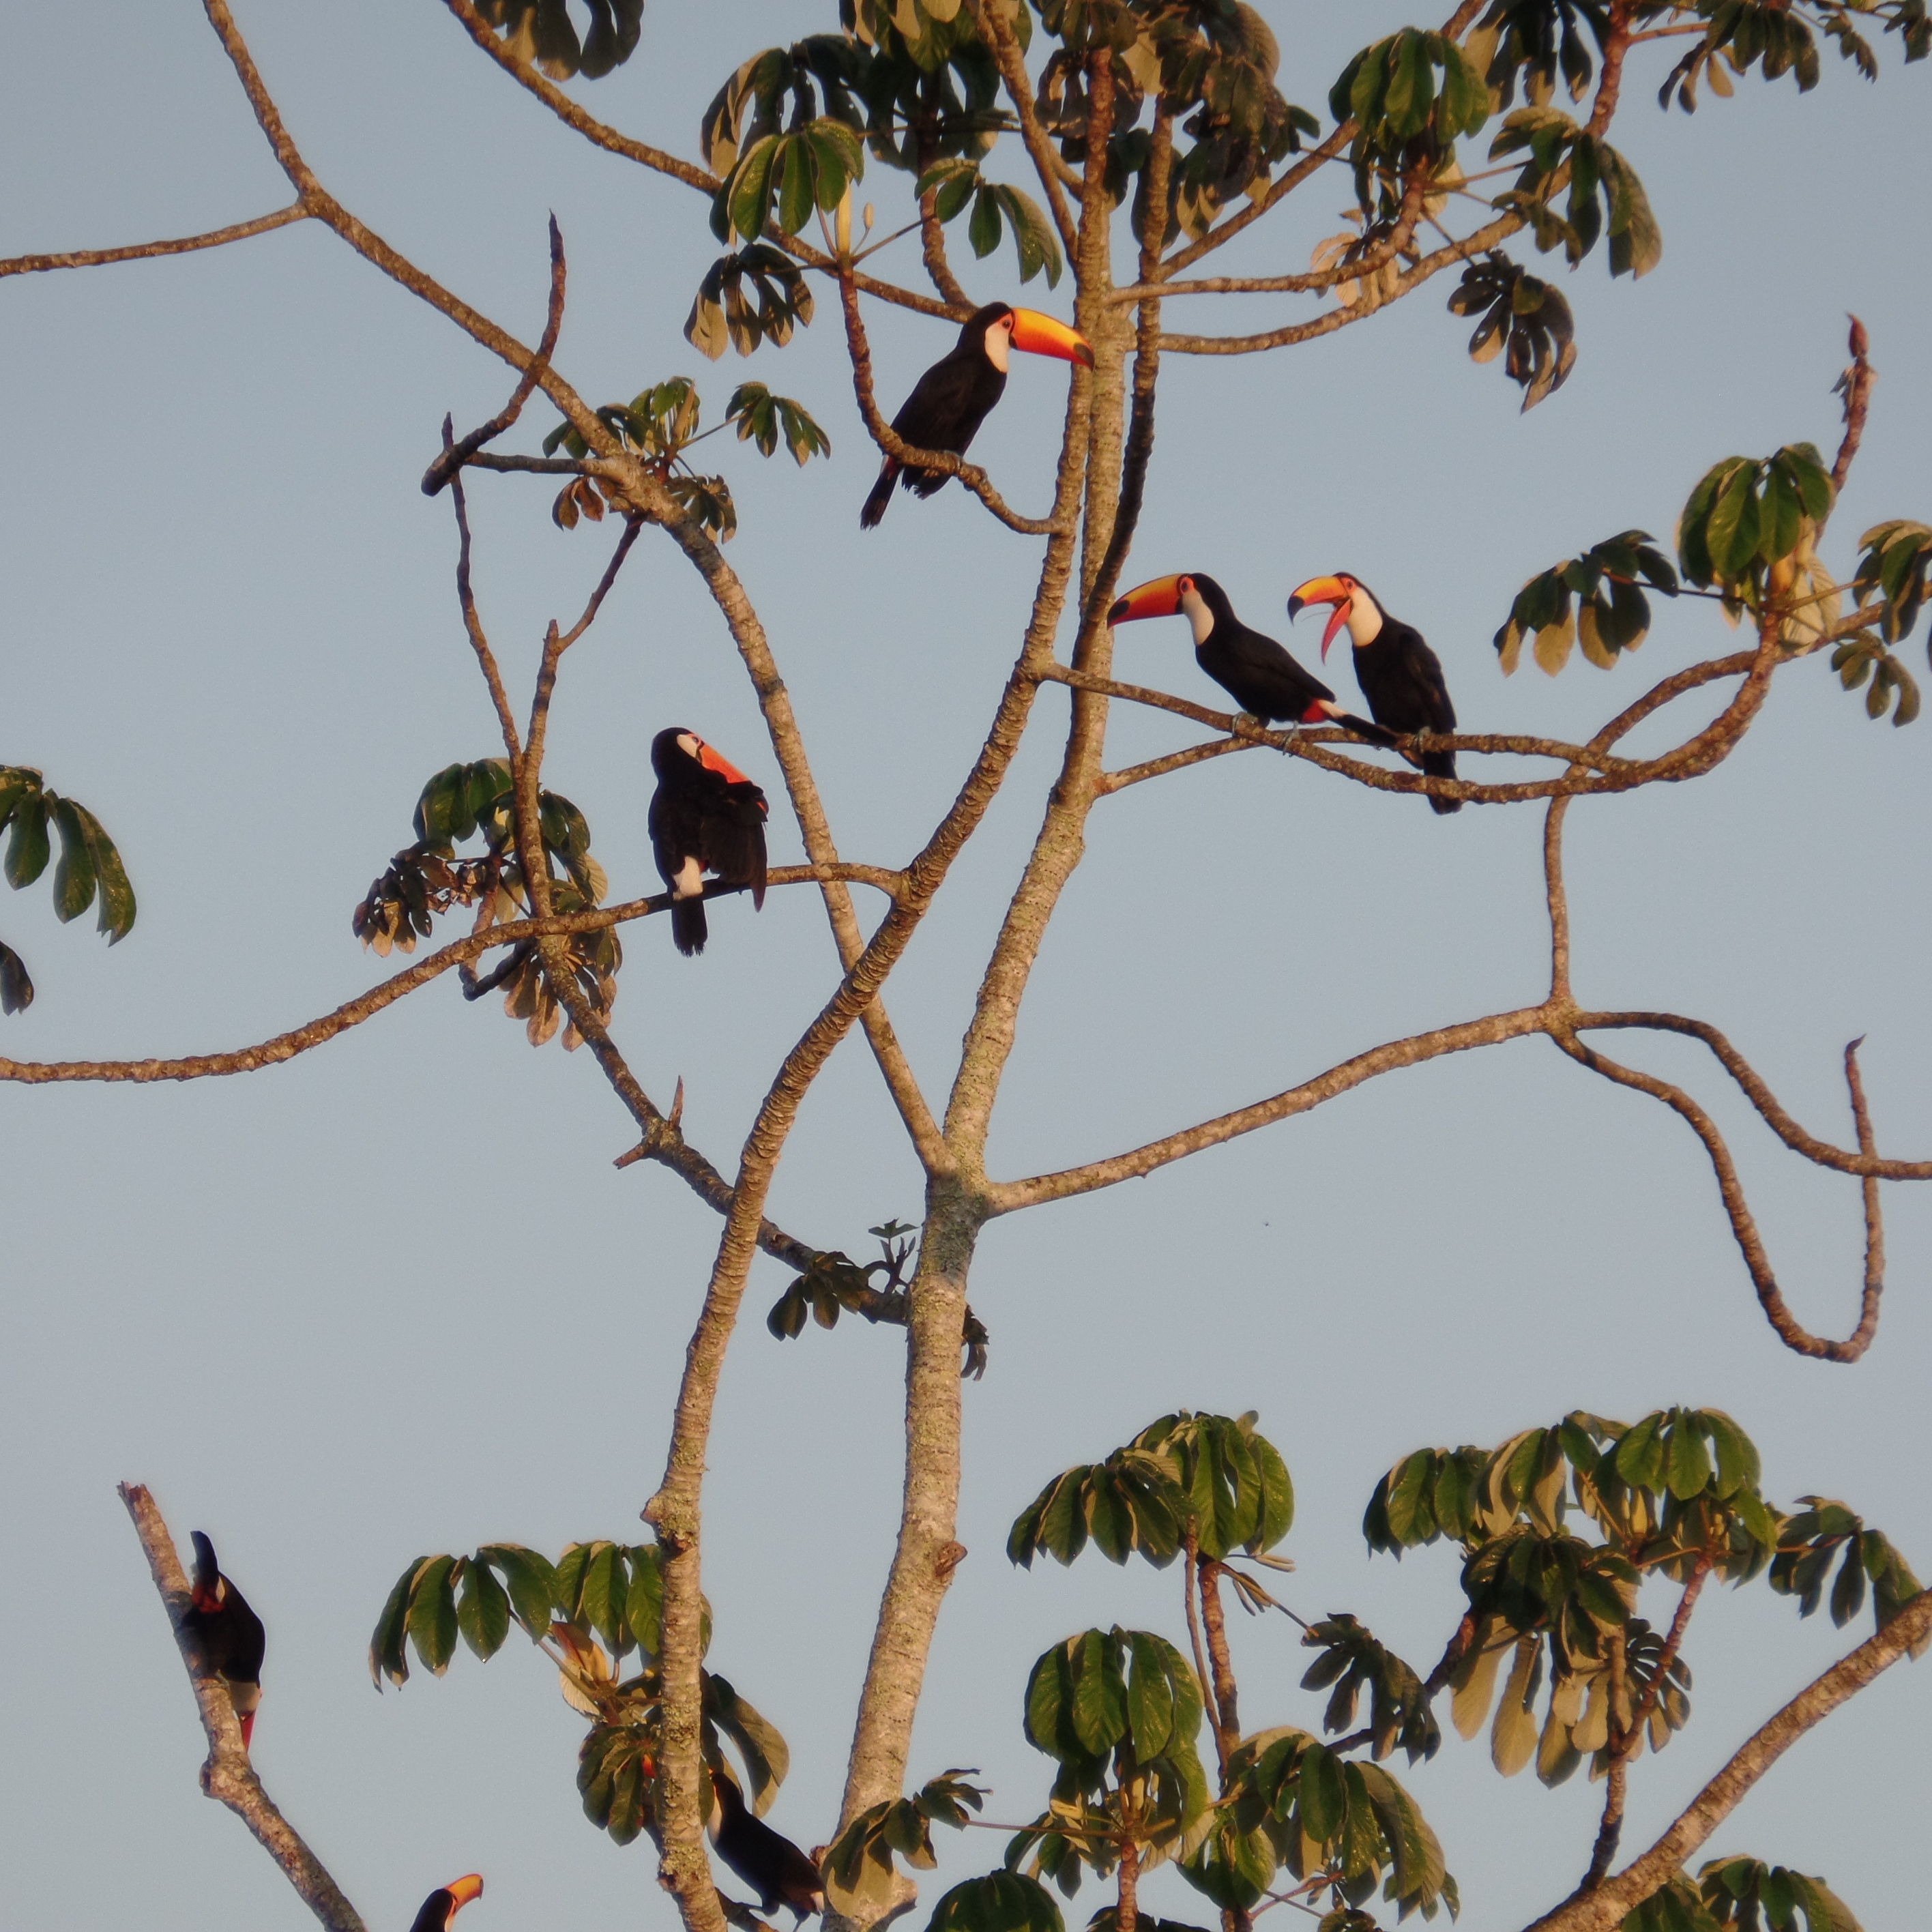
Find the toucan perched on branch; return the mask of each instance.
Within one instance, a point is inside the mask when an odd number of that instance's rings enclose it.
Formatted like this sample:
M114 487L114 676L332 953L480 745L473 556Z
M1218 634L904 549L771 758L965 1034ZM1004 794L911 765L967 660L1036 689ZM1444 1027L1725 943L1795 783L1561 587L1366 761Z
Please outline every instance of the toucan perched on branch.
M1011 350L1054 356L1091 368L1094 358L1089 344L1073 329L1039 312L995 303L980 308L962 327L958 344L948 355L925 372L890 424L895 434L913 447L963 455L986 416L1000 400L1005 387ZM932 496L949 479L944 472L916 467L902 468L897 458L888 456L861 512L861 528L875 527L885 513L896 479L922 497Z
M730 1775L714 1767L710 1774L716 1801L708 1825L715 1849L724 1864L758 1894L760 1909L769 1915L782 1903L795 1914L795 1924L824 1909L822 1877L812 1860L801 1849L753 1814Z
M432 1892L421 1906L410 1932L446 1932L461 1907L480 1896L484 1888L484 1880L479 1874L471 1874L454 1881L449 1885Z
M754 907L762 908L768 868L764 828L767 808L764 792L694 733L675 726L659 732L652 741L651 759L658 782L649 808L648 827L657 868L673 896L672 931L679 952L688 956L701 952L708 937L702 874L708 870L728 884L751 887Z
M1329 688L1303 668L1278 642L1243 625L1218 582L1198 572L1153 579L1125 593L1108 612L1109 625L1151 616L1185 614L1190 622L1199 666L1237 700L1244 713L1264 722L1284 719L1296 724L1338 723L1375 743L1394 746L1391 734L1340 708Z
M1344 624L1351 634L1355 678L1377 722L1399 734L1450 734L1456 729L1456 716L1439 660L1414 627L1387 615L1368 589L1351 574L1341 574L1311 579L1297 589L1287 602L1291 622L1308 604L1327 603L1334 607L1321 642L1322 657ZM1420 766L1426 776L1455 779L1455 754L1450 750L1421 753ZM1431 795L1429 802L1438 814L1460 811L1462 801Z
M250 1744L255 1714L261 1698L260 1672L266 1649L265 1627L232 1582L220 1572L212 1540L202 1532L191 1533L196 1559L190 1610L183 1618L183 1627L196 1635L206 1665L224 1679L239 1724L244 1747Z

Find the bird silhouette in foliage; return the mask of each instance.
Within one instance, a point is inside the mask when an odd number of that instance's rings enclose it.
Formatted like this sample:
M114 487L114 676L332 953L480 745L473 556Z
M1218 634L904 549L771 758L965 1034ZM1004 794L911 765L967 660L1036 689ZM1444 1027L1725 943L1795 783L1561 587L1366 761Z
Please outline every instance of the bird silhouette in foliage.
M794 1912L795 1924L823 1910L825 1904L822 1880L816 1866L804 1851L754 1815L746 1805L735 1781L724 1771L714 1768L710 1774L716 1802L707 1826L713 1845L721 1860L758 1895L760 1910L769 1915L782 1904Z

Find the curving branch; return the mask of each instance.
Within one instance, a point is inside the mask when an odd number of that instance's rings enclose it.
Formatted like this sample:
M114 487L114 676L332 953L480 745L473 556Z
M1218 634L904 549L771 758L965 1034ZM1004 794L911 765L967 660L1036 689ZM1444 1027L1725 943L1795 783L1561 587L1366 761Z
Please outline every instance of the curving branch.
M1612 1060L1576 1038L1576 1028L1590 1016L1580 1015L1550 1028L1550 1037L1572 1058L1612 1082L1647 1094L1679 1114L1702 1141L1713 1166L1724 1205L1766 1316L1785 1346L1812 1359L1850 1364L1863 1356L1876 1331L1882 1286L1882 1233L1875 1177L1868 1177L1863 1194L1867 1231L1867 1267L1858 1323L1845 1341L1834 1342L1814 1335L1796 1321L1784 1298L1724 1138L1708 1114L1690 1096L1672 1084ZM1846 1050L1847 1076L1856 1081L1855 1044ZM1869 1138L1869 1120L1859 1118L1861 1142ZM1863 1115L1862 1091L1854 1086L1855 1106Z
M550 289L545 328L534 360L524 371L504 410L454 444L449 440L450 424L446 421L444 449L425 472L421 485L424 495L434 497L477 452L514 424L544 370L550 366L560 333L566 295L566 267L560 228L553 213L549 220Z
M1791 1745L1904 1656L1932 1637L1932 1592L1923 1592L1909 1602L1885 1628L1813 1682L1749 1738L1652 1846L1622 1872L1590 1891L1580 1890L1527 1928L1527 1932L1615 1932L1632 1909L1666 1885Z
M932 470L960 480L1004 524L1023 535L1053 536L1059 527L1052 519L1030 519L1012 511L991 482L985 471L952 452L922 449L905 442L880 413L876 400L868 343L859 308L855 280L842 272L839 281L856 397L869 435L883 453L904 466Z
M191 1607L190 1591L170 1532L149 1491L144 1486L123 1483L116 1488L134 1526L189 1677L209 1750L200 1776L202 1792L234 1811L280 1868L294 1889L328 1932L367 1932L364 1922L319 1860L267 1795L252 1765L226 1687L218 1674L206 1667L198 1643L183 1622Z
M152 259L203 250L244 239L312 218L314 212L302 197L271 214L195 236L106 249L34 254L0 260L0 277L113 264L129 260Z

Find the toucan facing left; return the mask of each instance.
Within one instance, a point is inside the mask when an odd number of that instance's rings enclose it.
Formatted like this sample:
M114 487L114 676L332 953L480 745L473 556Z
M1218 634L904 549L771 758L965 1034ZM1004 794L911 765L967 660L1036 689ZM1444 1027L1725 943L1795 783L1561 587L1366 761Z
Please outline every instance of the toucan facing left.
M265 1627L232 1582L220 1572L212 1540L202 1531L191 1533L196 1558L190 1610L183 1618L183 1626L196 1634L206 1665L224 1679L239 1723L244 1747L250 1744L255 1714L261 1698L260 1672L266 1649Z
M1189 617L1200 667L1233 696L1246 714L1261 721L1287 720L1297 724L1340 723L1376 744L1394 745L1389 734L1341 709L1328 687L1303 668L1280 644L1241 623L1219 583L1201 573L1186 573L1148 581L1128 592L1110 608L1108 621L1111 626L1137 619L1180 614Z
M672 931L679 951L688 956L702 952L708 935L702 874L710 871L725 884L751 888L755 908L762 908L767 873L765 825L767 807L763 790L685 727L672 727L657 734L652 744L652 763L659 782L649 808L648 827L657 866L673 897Z
M914 447L963 455L981 424L1004 393L1011 350L1055 356L1091 368L1092 348L1077 332L1039 312L996 303L983 307L964 324L954 350L925 372L890 425L896 434ZM896 458L888 456L861 512L861 528L874 528L882 518L897 480L923 497L934 495L949 478L942 471L902 466Z
M479 1897L484 1888L484 1880L479 1874L471 1874L432 1892L422 1905L410 1932L446 1932L460 1907Z
M1345 624L1350 633L1356 680L1377 722L1400 735L1454 733L1456 721L1440 662L1417 630L1384 612L1373 595L1354 577L1345 573L1309 580L1293 592L1287 604L1291 621L1310 603L1328 603L1334 607L1320 646L1324 662L1330 644ZM1419 763L1425 776L1454 779L1456 775L1454 751L1421 753ZM1462 802L1432 794L1429 802L1438 814L1458 812Z

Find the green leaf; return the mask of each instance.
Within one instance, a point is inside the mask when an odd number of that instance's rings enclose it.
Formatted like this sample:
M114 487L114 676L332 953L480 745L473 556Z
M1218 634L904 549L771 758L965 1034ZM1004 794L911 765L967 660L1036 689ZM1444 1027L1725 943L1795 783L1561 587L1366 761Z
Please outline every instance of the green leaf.
M999 198L990 186L982 185L975 196L972 214L968 224L968 238L976 256L982 259L996 250L1001 238L1002 227Z
M11 816L11 835L4 868L9 885L17 890L31 884L40 877L49 861L51 850L47 825L48 804L45 794L38 791L16 800Z
M394 1586L380 1616L370 1644L368 1658L371 1679L380 1691L385 1675L399 1687L407 1680L409 1672L405 1648L410 1599L415 1582L431 1559L418 1557L406 1568Z
M555 1571L546 1558L520 1546L496 1543L482 1546L477 1552L478 1564L490 1565L503 1574L511 1610L518 1623L533 1640L548 1632L557 1586Z
M963 1882L941 1895L926 1926L926 1932L1064 1932L1063 1917L1051 1894L1037 1880L1018 1873L1001 1870Z
M633 1548L629 1551L631 1578L625 1614L632 1637L643 1651L653 1658L662 1653L664 1589L662 1550L654 1545Z
M94 902L96 881L94 863L81 816L72 802L64 798L52 798L53 813L61 834L62 856L55 872L54 908L57 918L64 924L81 915Z
M1671 1494L1682 1502L1700 1494L1710 1480L1712 1467L1703 1438L1690 1412L1674 1411L1669 1439L1666 1482Z
M34 988L24 962L14 950L0 941L0 1013L9 1015L24 1010L32 1004Z
M500 1648L507 1636L511 1621L509 1599L485 1563L472 1561L464 1568L462 1594L458 1605L458 1623L464 1640L476 1655L485 1661Z
M459 1559L446 1556L432 1559L416 1580L412 1592L408 1614L408 1632L421 1661L436 1676L443 1675L453 1654L459 1634L452 1576Z
M99 900L98 930L108 936L110 946L130 932L136 916L136 898L116 848L93 815L83 806L71 806L80 824L95 870Z

